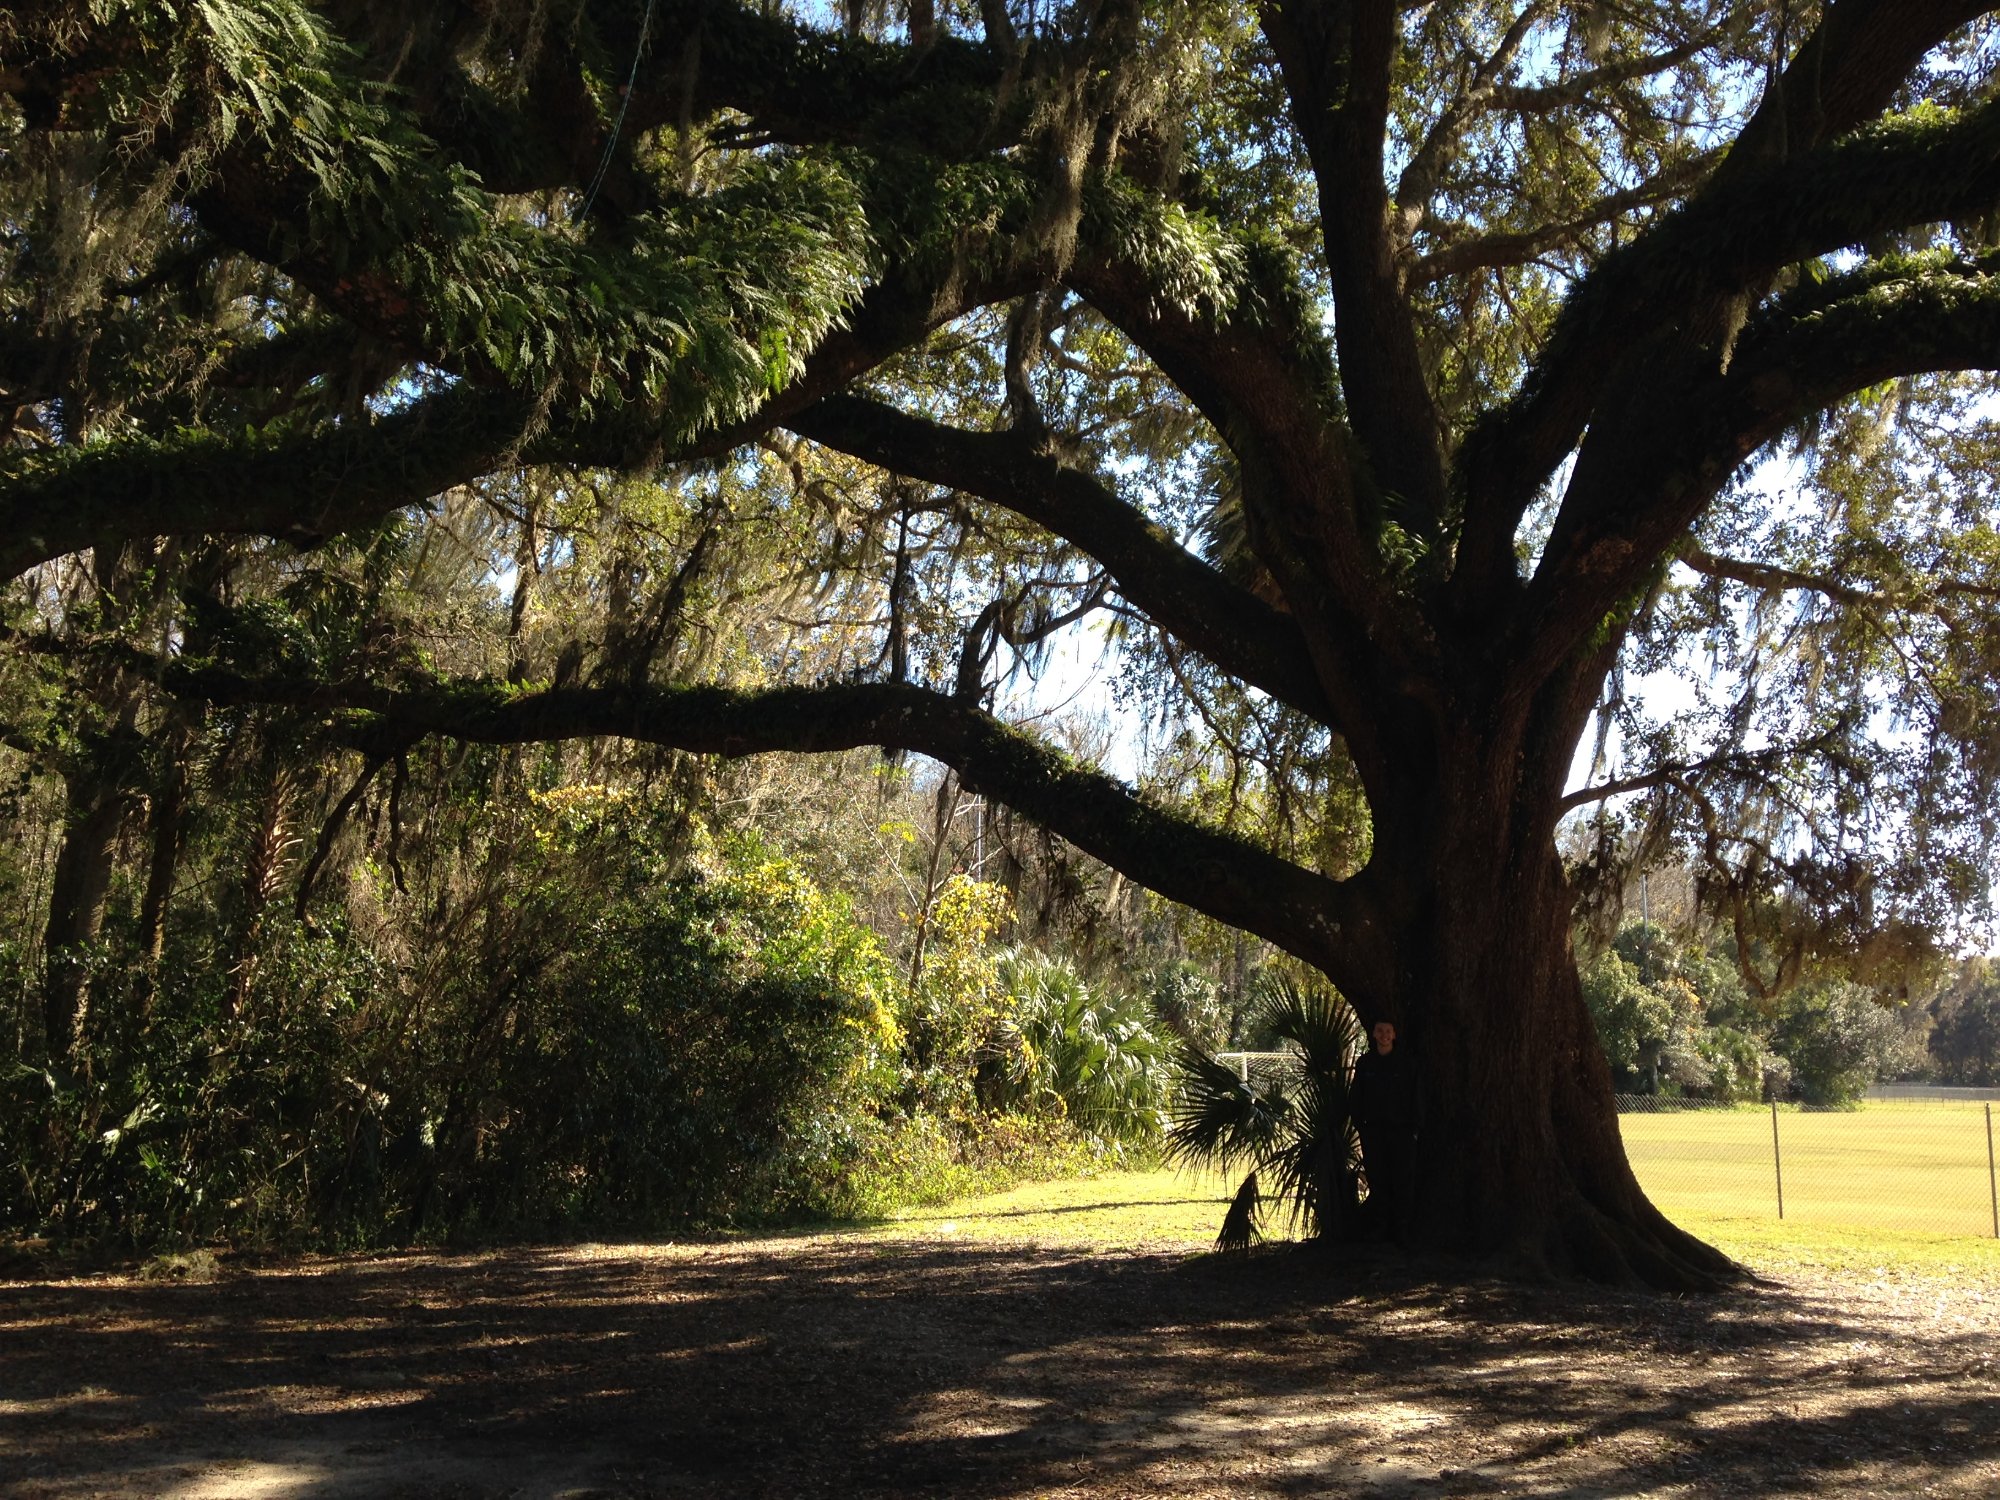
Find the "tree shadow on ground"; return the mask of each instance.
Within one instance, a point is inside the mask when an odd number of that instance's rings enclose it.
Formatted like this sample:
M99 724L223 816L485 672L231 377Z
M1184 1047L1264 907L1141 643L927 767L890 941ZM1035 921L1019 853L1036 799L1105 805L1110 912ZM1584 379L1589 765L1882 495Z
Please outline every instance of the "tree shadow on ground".
M1921 1314L1891 1300L1770 1289L1683 1300L1564 1287L1448 1283L1381 1260L1335 1260L1293 1248L1216 1258L838 1238L689 1246L593 1246L328 1260L174 1286L109 1279L0 1286L0 1490L27 1498L95 1495L458 1496L1193 1494L1344 1495L1991 1494L2000 1482L2000 1379L1990 1318Z

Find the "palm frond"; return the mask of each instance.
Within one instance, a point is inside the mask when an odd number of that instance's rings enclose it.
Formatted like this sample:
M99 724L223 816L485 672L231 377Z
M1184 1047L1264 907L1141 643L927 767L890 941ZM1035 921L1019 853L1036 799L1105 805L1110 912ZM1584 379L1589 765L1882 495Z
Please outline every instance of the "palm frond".
M1272 1197L1283 1205L1288 1228L1309 1238L1318 1229L1314 1211L1313 1168L1318 1142L1308 1133L1294 1133L1268 1161L1266 1173L1272 1184Z
M1160 1128L1160 1106L1167 1089L1167 1049L1148 1026L1142 1000L1094 987L1067 961L1022 947L1001 955L996 973L1009 1008L996 1025L989 1046L1004 1068L995 1090L1003 1100L1029 1108L1059 1108L1074 1125L1110 1141L1154 1137Z
M1269 979L1263 998L1264 1021L1275 1034L1293 1043L1300 1051L1303 1072L1323 1078L1346 1078L1364 1044L1359 1022L1349 1002L1328 984L1303 982L1285 974Z
M1184 1048L1179 1061L1180 1085L1167 1138L1167 1157L1179 1165L1218 1169L1246 1161L1253 1170L1226 1218L1221 1246L1248 1244L1267 1199L1284 1204L1292 1230L1311 1236L1338 1233L1356 1203L1360 1153L1351 1121L1350 1094L1354 1063L1364 1043L1357 1017L1344 998L1330 986L1281 976L1266 980L1253 1004L1252 1027L1292 1044L1297 1053L1281 1063L1260 1066L1249 1080L1197 1048ZM1258 1192L1259 1173L1271 1192Z
M1180 1058L1180 1087L1170 1110L1171 1121L1166 1144L1167 1159L1181 1166L1220 1170L1242 1161L1260 1164L1283 1140L1293 1107L1284 1093L1244 1082L1234 1071L1195 1047L1183 1047Z

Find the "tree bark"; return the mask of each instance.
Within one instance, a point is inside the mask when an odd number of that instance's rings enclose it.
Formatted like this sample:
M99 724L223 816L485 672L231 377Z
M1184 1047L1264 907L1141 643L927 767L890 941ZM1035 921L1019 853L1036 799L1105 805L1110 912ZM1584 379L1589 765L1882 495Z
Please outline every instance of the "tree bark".
M1582 996L1569 939L1570 898L1553 850L1513 850L1500 872L1439 860L1430 921L1412 921L1402 952L1429 957L1405 1001L1409 1045L1417 1060L1426 1105L1410 1240L1423 1247L1490 1257L1533 1270L1675 1289L1710 1288L1738 1274L1727 1258L1671 1225L1643 1195L1623 1152L1608 1069Z
M184 846L187 804L192 782L187 757L190 736L185 723L177 723L166 735L161 749L166 761L153 797L150 821L153 842L139 917L139 943L144 969L140 992L140 1023L148 1021L165 949L166 922Z
M68 779L69 814L52 881L49 914L44 934L44 1037L49 1058L59 1061L74 1056L88 1015L89 949L100 933L113 870L116 841L131 801L125 789L101 776L87 773Z
M1401 1237L1414 1248L1485 1259L1528 1271L1679 1290L1713 1289L1743 1275L1727 1257L1669 1223L1647 1199L1624 1156L1607 1064L1584 1002L1570 938L1574 898L1552 838L1571 746L1560 722L1573 716L1541 695L1531 710L1485 719L1503 726L1483 733L1457 726L1406 759L1434 772L1380 796L1377 852L1366 877L1392 895L1381 900L1396 966L1348 990L1364 1020L1393 1019L1416 1064L1423 1104L1414 1190Z

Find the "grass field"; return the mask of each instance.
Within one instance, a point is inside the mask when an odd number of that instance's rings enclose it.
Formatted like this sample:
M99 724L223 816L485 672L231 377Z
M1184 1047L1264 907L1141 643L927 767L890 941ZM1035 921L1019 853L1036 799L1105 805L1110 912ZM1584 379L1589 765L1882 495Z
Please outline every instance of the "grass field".
M1219 1179L1165 1170L1145 1173L1113 1172L1094 1177L1028 1185L1001 1194L912 1211L858 1233L893 1254L899 1244L942 1241L969 1244L1015 1243L1110 1252L1156 1250L1202 1252L1211 1247L1228 1200ZM1865 1225L1841 1225L1678 1207L1669 1209L1676 1222L1763 1274L1827 1276L1862 1283L1946 1283L1990 1296L2000 1295L2000 1243L1989 1235L1951 1234Z
M1985 1115L1978 1106L1890 1100L1849 1112L1778 1113L1785 1220L1811 1224L1990 1237L1994 1234ZM1770 1112L1748 1110L1624 1115L1619 1118L1629 1158L1650 1196L1670 1214L1714 1219L1775 1220L1779 1215Z
M1769 1112L1748 1111L1621 1116L1628 1151L1649 1194L1679 1223L1755 1270L1776 1275L1810 1274L1891 1283L1913 1278L2000 1293L2000 1243L1992 1233L1983 1111L1973 1108L1894 1102L1843 1113L1780 1112L1787 1217L1777 1218ZM1234 1183L1215 1176L1160 1172L1124 1173L1026 1186L1007 1193L909 1212L866 1232L889 1248L899 1241L1017 1242L1104 1250L1205 1249L1212 1244Z

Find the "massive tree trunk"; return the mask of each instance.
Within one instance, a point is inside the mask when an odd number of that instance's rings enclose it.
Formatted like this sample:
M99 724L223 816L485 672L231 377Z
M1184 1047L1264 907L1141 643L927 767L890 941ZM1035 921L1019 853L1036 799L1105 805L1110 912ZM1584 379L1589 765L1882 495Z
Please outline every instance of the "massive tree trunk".
M1441 845L1430 854L1432 898L1407 912L1394 945L1406 959L1389 1013L1399 1014L1422 1081L1425 1116L1418 1147L1419 1181L1407 1235L1418 1246L1490 1256L1518 1265L1668 1287L1703 1287L1732 1272L1728 1260L1668 1223L1644 1196L1623 1154L1607 1067L1581 994L1570 942L1570 897L1555 851L1543 841L1512 848L1497 862L1467 860Z
M1417 1152L1418 1179L1403 1237L1415 1247L1488 1257L1521 1267L1672 1288L1712 1287L1738 1273L1728 1258L1670 1224L1643 1194L1624 1155L1607 1064L1583 999L1571 941L1574 894L1554 845L1563 785L1599 672L1593 659L1558 674L1538 692L1428 692L1383 727L1389 754L1362 770L1374 780L1377 838L1365 879L1389 928L1390 965L1338 975L1366 1020L1393 1019L1418 1068L1424 1115Z

